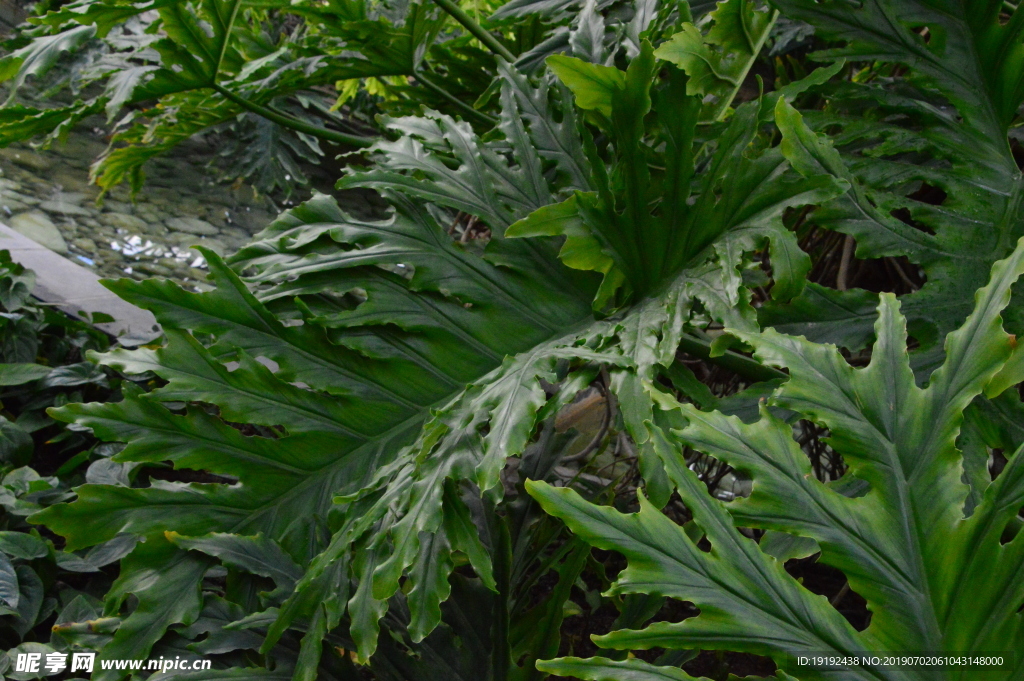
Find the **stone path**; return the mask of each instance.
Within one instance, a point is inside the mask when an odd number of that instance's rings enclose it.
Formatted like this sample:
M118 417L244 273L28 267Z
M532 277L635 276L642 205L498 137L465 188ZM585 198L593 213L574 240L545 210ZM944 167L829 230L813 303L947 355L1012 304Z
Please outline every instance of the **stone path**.
M44 302L52 304L73 316L102 312L114 318L114 322L96 325L117 338L123 346L138 346L160 336L160 330L153 315L122 300L100 284L98 276L84 267L76 264L5 225L0 224L0 249L11 251L12 259L36 272L36 285L32 295Z
M204 289L205 261L188 247L199 243L221 254L235 251L271 221L280 208L266 197L258 196L249 185L230 187L216 183L207 166L209 155L201 142L187 144L172 158L159 158L147 166L147 185L133 198L125 185L111 191L100 206L96 204L99 189L88 183L88 166L105 147L101 137L80 129L71 134L67 143L46 151L36 151L21 145L0 150L0 219L16 231L105 277L117 278L126 276L139 279L155 276L170 278L192 290Z
M235 252L266 226L282 211L310 194L299 190L291 201L279 198L279 204L244 183L223 184L209 167L217 150L200 139L189 140L175 148L169 156L152 159L145 167L146 179L143 188L133 198L126 184L111 189L100 206L95 203L100 189L89 183L89 166L106 147L101 130L91 128L88 120L69 134L66 142L40 152L22 144L0 149L0 220L22 234L107 278L141 278L166 277L191 290L205 290L206 262L189 246L200 244L222 255ZM314 183L318 190L334 194L346 209L358 215L379 214L384 204L372 191L333 192L334 173L315 169Z
M118 320L109 330L122 334L124 344L138 344L155 337L153 316L121 301L96 281L100 278L167 278L192 291L208 290L206 260L190 246L200 244L221 255L233 253L247 243L283 210L309 195L308 191L298 192L293 201L281 200L280 205L240 181L230 186L219 181L210 166L217 150L198 137L177 146L169 156L155 158L146 165L146 182L134 197L126 184L114 188L97 204L99 189L89 183L89 166L106 147L99 120L84 122L69 133L67 141L48 150L34 150L24 143L0 149L0 223L7 223L0 231L0 249L10 249L16 260L37 271L39 296L71 313L102 311ZM333 174L323 169L310 169L318 190L334 194L346 210L364 217L381 214L383 203L373 192L356 190L340 193L332 191Z

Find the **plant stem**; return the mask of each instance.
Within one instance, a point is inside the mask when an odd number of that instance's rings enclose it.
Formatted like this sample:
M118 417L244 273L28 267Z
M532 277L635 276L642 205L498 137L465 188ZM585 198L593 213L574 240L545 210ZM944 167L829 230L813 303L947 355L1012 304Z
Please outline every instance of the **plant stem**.
M330 142L365 148L374 143L374 138L365 137L344 133L313 125L269 108L250 101L213 82L210 87L230 101L247 110L263 117L284 127L315 136L320 139Z
M241 0L235 0L232 6L230 17L225 27L224 32L223 41L219 50L218 59L213 72L213 78L216 79L217 75L220 71L222 65L229 45L234 24L242 4Z
M493 126L498 123L496 119L482 112L475 109L468 104L460 100L444 89L424 76L422 72L417 71L414 77L425 85L429 89L459 108L465 113L475 118L479 121Z
M783 378L788 378L787 374L774 368L763 365L753 359L732 351L726 351L723 355L711 357L711 343L688 335L682 335L679 344L679 348L689 354L722 367L753 381L763 381Z
M494 53L511 63L515 62L515 56L494 37L467 14L452 0L432 0L441 8L466 28L469 32Z
M497 512L496 504L485 499L484 504L490 526L493 545L493 572L497 589L494 599L495 606L493 614L492 632L492 655L489 681L507 681L511 664L509 598L510 600L512 558L511 539L506 519Z

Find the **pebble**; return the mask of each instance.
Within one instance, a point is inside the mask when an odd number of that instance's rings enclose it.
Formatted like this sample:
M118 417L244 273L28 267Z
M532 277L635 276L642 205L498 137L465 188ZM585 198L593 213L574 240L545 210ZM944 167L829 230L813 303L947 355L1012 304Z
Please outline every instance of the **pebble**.
M218 233L218 229L208 222L198 218L171 218L164 221L168 228L174 231L198 235L211 236Z
M230 240L239 241L246 243L250 240L251 236L246 232L236 227L232 227L225 227L220 230L220 235Z
M233 223L251 235L255 234L263 230L274 218L270 213L254 208L231 213L231 218Z
M78 192L59 191L51 197L51 200L58 202L78 205L85 201L87 197L86 193Z
M104 200L103 207L106 211L125 214L132 214L135 212L135 208L132 203L124 202L107 198Z
M88 216L93 215L88 209L72 204L62 202L52 201L45 201L39 204L39 208L47 212L61 215L80 216Z
M116 229L123 229L129 231L144 231L148 226L147 221L133 215L119 212L112 212L108 213L102 213L99 217L100 222Z
M215 238L203 238L198 244L211 250L219 255L223 256L227 250L226 244L220 240Z
M77 169L66 166L63 166L54 172L51 179L54 184L58 185L67 190L86 193L95 196L99 189L88 183L88 173L83 169Z
M41 199L18 192L11 189L4 188L0 190L0 200L6 203L16 202L25 205L38 205Z
M46 212L55 213L62 215L83 216L90 216L94 212L76 204L85 198L83 193L59 193L51 199L40 203L39 207Z
M61 254L67 253L68 249L66 242L54 223L43 213L36 211L15 215L9 222L9 226L16 231L51 250Z
M151 262L144 262L135 266L136 270L146 273L167 278L173 277L173 272L168 268L160 264Z
M202 241L200 237L192 234L176 232L167 235L167 241L182 248L188 248Z
M52 167L53 163L52 161L33 151L13 148L0 149L0 157L30 170L40 172L48 170Z
M151 223L156 222L160 222L162 218L159 212L154 208L148 205L139 207L136 211L136 215L146 221Z

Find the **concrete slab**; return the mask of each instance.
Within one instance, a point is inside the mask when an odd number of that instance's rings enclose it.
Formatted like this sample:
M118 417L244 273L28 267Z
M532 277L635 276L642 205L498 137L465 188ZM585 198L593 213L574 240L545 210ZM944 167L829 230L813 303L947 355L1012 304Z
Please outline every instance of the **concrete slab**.
M81 317L81 313L103 312L114 318L114 322L96 325L101 329L116 337L122 345L131 347L141 345L158 337L161 332L152 313L134 306L119 298L99 283L99 277L87 269L53 252L5 225L0 224L0 250L8 250L13 260L36 272L36 285L33 295L42 301L54 305L70 315Z

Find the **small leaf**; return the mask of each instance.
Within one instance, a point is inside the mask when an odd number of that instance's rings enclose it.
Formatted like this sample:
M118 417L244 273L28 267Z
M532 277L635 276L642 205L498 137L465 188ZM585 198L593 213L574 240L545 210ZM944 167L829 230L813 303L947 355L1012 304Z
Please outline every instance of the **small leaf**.
M173 532L166 532L167 539L180 548L198 551L218 558L226 565L258 575L273 579L279 588L287 592L291 590L295 583L302 575L302 570L281 548L277 543L261 535L245 536L223 533L214 533L193 537L186 537Z
M759 544L761 548L765 553L774 557L782 564L789 560L808 557L820 551L816 541L808 537L801 537L781 532L769 531L764 534Z
M45 596L45 589L42 581L36 572L30 567L26 565L20 565L15 568L18 583L19 593L17 608L17 619L11 627L23 638L36 625L39 619Z
M34 449L34 442L30 434L17 424L9 421L4 417L0 415L0 461L17 466L22 466L30 462Z
M31 363L20 363L18 364L0 364L0 386L16 386L35 381L45 377L52 371L52 367Z
M26 560L30 560L48 555L50 549L46 542L36 536L24 532L8 531L0 531L0 552L5 553L9 556Z
M554 55L545 60L549 67L573 93L576 99L576 103L581 109L598 111L608 119L612 116L612 101L615 94L625 88L626 74L617 68L592 64L579 59L562 55Z
M18 607L20 598L19 581L14 567L6 555L0 553L0 600L7 604L9 608L14 609Z

